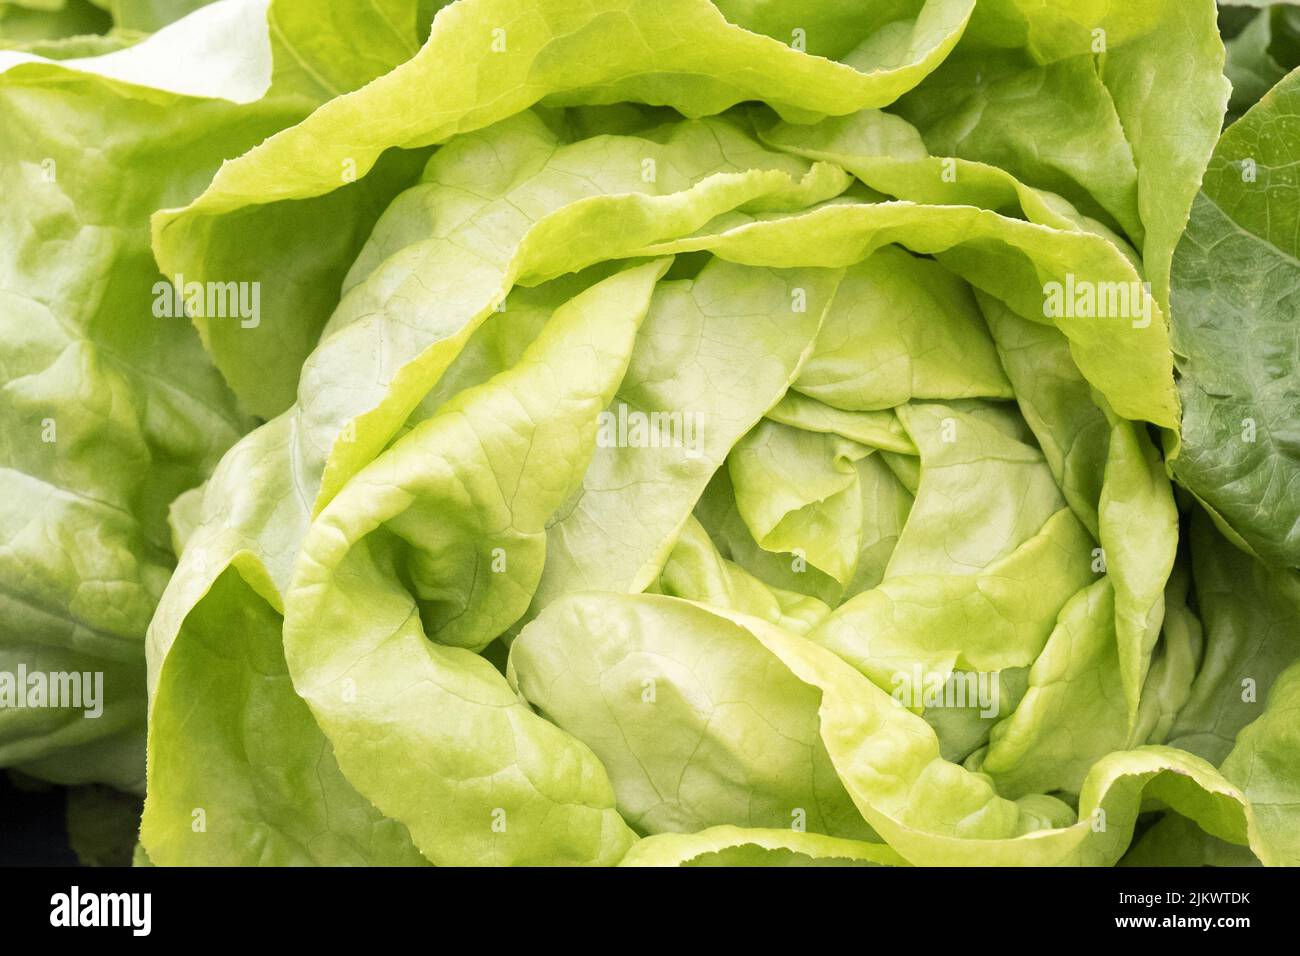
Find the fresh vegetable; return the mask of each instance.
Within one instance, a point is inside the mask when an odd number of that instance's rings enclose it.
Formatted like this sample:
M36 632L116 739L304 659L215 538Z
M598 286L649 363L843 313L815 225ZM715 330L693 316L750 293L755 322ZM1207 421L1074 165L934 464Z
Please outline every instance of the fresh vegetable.
M104 671L105 723L57 709L0 710L0 763L60 782L145 790L137 861L160 864L1051 865L1300 862L1300 742L1288 714L1300 705L1300 338L1296 337L1298 76L1281 76L1288 11L1235 18L1227 54L1213 1L901 0L873 4L602 0L385 0L316 6L291 0L220 0L112 54L57 61L46 51L1 52L0 115L25 134L5 145L4 282L5 549L0 550L0 669ZM1279 84L1226 129L1232 76L1248 68ZM160 25L126 3L112 9L119 32ZM91 152L66 132L98 123L110 147Z

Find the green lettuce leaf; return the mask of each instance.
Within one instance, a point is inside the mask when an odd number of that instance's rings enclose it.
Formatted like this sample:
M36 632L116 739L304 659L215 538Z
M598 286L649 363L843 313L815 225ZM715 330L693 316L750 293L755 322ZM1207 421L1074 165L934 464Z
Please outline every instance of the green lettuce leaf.
M0 53L0 111L6 131L0 166L0 231L7 239L0 270L3 334L0 477L5 492L0 517L0 602L4 607L0 654L6 672L102 674L103 717L83 720L77 710L5 708L0 714L0 763L64 782L100 781L131 788L142 787L145 704L144 634L176 561L166 515L174 497L204 481L230 446L250 427L186 319L163 308L171 297L149 251L149 216L155 209L196 196L221 164L303 117L319 101L303 94L293 71L312 68L313 56L352 50L339 75L357 86L386 68L398 62L388 33L378 44L352 27L342 6L334 29L326 32L293 1L227 0L204 8L131 47L97 57L47 60L30 53ZM267 16L279 18L273 38Z
M838 866L905 865L905 861L883 844L847 840L789 830L746 829L729 826L720 826L689 834L666 833L638 841L618 865L628 867L677 866Z
M1300 288L1300 240L1294 225L1300 202L1296 195L1295 143L1300 142L1300 73L1292 73L1242 119L1227 129L1215 152L1174 263L1174 342L1184 409L1183 450L1172 464L1174 476L1211 509L1231 532L1262 558L1284 567L1300 568L1300 438L1294 413L1300 394L1293 359L1300 342L1293 317Z
M611 628L653 648L682 630L675 614L707 615L689 628L701 646L739 647L749 643L750 651L814 691L805 707L814 706L821 739L838 776L864 818L906 861L916 864L1114 864L1126 849L1143 798L1158 798L1220 838L1272 852L1272 834L1259 832L1252 808L1243 795L1204 761L1169 748L1149 747L1112 754L1093 767L1082 787L1079 817L1066 805L1047 797L1030 797L1016 803L996 795L988 779L942 760L933 731L843 661L814 644L757 619L653 597L590 595L552 606L523 632L512 650L512 671L525 695L530 694L528 670L540 682L531 692L552 701L544 661L565 652L550 639L554 627L580 641ZM680 701L709 700L709 694L693 695L697 675L687 666L680 670L655 664L657 694L649 707L658 707L659 693L674 711ZM597 657L590 678L600 682L604 698L640 687L636 653L623 665L613 659L605 667ZM707 724L706 737L691 749L718 747L736 756L744 752L727 747L726 738ZM599 739L597 746L627 746L604 737L612 727L574 722ZM684 781L690 774L667 777Z

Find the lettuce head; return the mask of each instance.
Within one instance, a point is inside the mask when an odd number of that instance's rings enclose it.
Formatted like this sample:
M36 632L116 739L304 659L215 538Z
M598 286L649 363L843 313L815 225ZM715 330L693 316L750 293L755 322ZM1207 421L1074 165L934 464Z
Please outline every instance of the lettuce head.
M1300 861L1300 472L1295 161L1300 144L1300 77L1284 75L1286 16L1237 17L1226 52L1213 0L892 0L867 4L741 0L374 0L316 5L289 0L106 5L101 55L16 43L0 55L0 116L22 135L6 141L0 345L4 376L0 671L103 673L103 722L63 708L0 708L0 763L46 779L145 791L138 858L164 865L1080 865ZM1229 79L1251 69L1279 84L1254 106L1235 96Z

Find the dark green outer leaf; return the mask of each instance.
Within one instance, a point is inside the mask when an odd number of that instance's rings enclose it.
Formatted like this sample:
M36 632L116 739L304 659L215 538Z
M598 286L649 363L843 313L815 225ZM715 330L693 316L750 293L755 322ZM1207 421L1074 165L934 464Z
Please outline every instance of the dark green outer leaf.
M1300 169L1294 161L1300 148L1300 70L1291 74L1222 137L1194 206L1191 221L1174 259L1173 340L1184 410L1182 455L1172 463L1175 477L1213 508L1248 545L1267 561L1289 567L1300 566L1300 328Z

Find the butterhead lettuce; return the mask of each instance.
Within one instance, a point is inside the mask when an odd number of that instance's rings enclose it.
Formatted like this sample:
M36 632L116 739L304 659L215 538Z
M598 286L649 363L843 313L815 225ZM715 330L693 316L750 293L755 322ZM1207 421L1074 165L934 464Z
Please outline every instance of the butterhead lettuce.
M22 50L0 76L0 108L31 127L15 188L30 193L45 152L34 115L110 118L136 191L108 202L92 162L8 225L5 546L0 595L16 612L0 652L34 670L113 667L112 740L27 712L0 724L3 763L60 781L135 785L147 755L139 857L161 865L1080 865L1299 861L1300 752L1289 716L1300 693L1299 493L1294 476L1293 194L1285 188L1299 141L1288 79L1220 137L1231 89L1213 1L900 0L855 6L829 2L474 0L313 5L222 0L116 52L68 61ZM168 73L168 58L196 23L255 26L235 48L260 70ZM157 30L145 5L121 4L118 32ZM1233 420L1254 415L1259 438L1239 448ZM1244 323L1255 331L1250 348L1224 349Z

